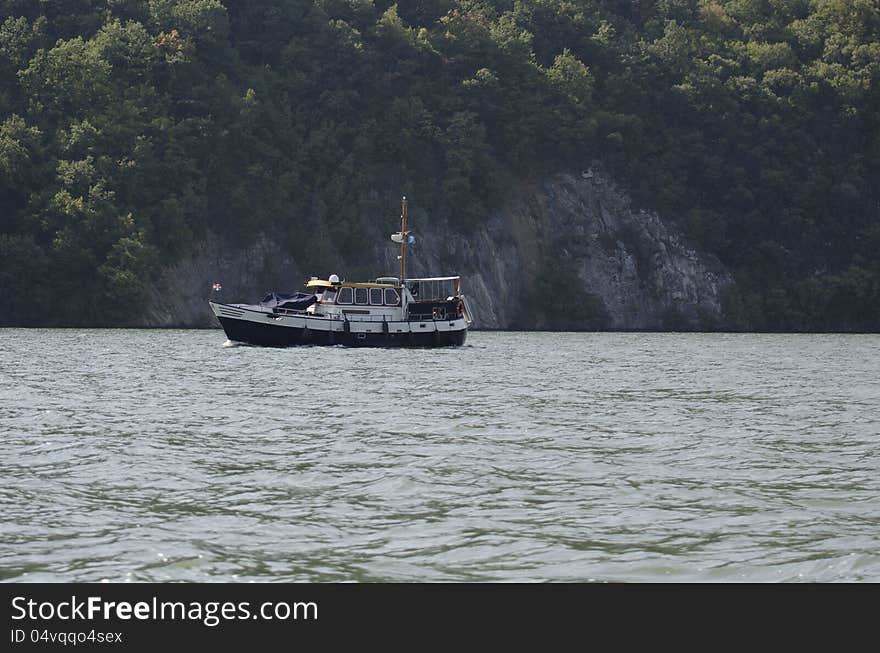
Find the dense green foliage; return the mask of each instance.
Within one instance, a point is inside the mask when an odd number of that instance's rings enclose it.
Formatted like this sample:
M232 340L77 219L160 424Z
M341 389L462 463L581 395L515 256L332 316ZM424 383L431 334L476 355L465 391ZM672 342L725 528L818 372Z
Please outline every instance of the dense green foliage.
M505 179L537 175L599 159L631 188L640 202L680 221L687 234L733 269L739 284L726 295L728 328L771 330L880 330L880 2L873 0L421 0L396 4L376 0L0 0L0 324L115 324L136 312L151 274L163 263L185 254L206 229L243 241L262 229L284 230L307 269L328 237L356 261L364 214L393 215L395 198L403 191L433 215L466 231L500 202Z

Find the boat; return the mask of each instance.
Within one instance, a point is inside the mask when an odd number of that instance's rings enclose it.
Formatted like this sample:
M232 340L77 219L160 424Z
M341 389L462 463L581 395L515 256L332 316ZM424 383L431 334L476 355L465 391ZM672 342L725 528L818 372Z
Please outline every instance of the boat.
M224 303L215 298L222 286L215 282L209 305L230 341L260 346L283 347L302 345L333 345L387 347L435 347L463 345L473 321L469 303L462 291L461 276L406 278L406 248L415 242L415 235L407 229L407 199L403 197L400 231L391 236L392 241L400 245L398 277L379 277L366 282L341 281L335 273L324 279L312 277L305 282L305 291L293 293L269 292L258 304Z

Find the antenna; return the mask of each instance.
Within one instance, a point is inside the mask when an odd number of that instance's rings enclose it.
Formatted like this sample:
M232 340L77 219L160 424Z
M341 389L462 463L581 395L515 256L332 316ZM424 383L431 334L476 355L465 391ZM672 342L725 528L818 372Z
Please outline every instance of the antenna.
M407 201L406 196L402 196L401 233L402 236L400 246L400 280L401 286L404 286L405 280L405 274L406 240L407 242L406 233Z

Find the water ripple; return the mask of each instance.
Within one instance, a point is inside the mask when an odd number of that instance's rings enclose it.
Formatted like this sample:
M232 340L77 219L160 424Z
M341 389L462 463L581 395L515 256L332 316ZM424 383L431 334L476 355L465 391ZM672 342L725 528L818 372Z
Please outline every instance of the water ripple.
M10 581L278 580L283 581L623 581L820 582L880 580L880 337L836 335L571 334L473 333L463 349L391 351L309 347L280 350L226 346L214 331L59 330L0 330L0 579Z

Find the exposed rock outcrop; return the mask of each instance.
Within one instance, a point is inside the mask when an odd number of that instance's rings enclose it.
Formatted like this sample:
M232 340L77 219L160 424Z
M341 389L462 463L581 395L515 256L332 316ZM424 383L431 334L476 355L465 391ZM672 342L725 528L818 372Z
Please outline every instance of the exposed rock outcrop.
M163 268L156 284L148 289L146 309L143 316L135 326L162 327L220 327L207 302L212 293L212 284L219 281L222 285L221 293L216 295L226 301L256 301L269 289L299 289L303 276L290 253L281 247L278 242L262 233L251 246L243 247L211 234L195 246L189 256L173 265Z
M606 175L592 170L576 174L561 174L534 184L522 183L505 204L472 233L465 234L415 213L412 224L420 239L410 251L408 271L410 276L461 275L476 316L475 328L662 329L704 326L721 317L720 292L731 278L716 259L689 246L683 236L654 213L633 207L627 195ZM213 237L200 244L191 257L163 271L160 281L151 291L143 322L150 326L208 326L216 324L205 302L212 281L223 280L225 297L253 300L269 289L296 289L305 277L304 272L329 274L328 270L304 271L270 238L263 236L252 246L242 249ZM370 226L377 276L397 273L396 248L387 238L396 225L391 215L386 226L374 218L364 222Z

